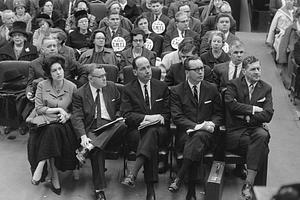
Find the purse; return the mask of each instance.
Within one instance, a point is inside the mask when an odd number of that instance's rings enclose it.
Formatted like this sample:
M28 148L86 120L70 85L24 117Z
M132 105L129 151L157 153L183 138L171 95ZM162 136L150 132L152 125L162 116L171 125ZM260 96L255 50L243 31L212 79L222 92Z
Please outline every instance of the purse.
M46 125L54 123L58 123L59 121L57 114L46 114L38 115L35 108L34 108L28 117L26 118L26 122L30 124L34 127L42 127Z

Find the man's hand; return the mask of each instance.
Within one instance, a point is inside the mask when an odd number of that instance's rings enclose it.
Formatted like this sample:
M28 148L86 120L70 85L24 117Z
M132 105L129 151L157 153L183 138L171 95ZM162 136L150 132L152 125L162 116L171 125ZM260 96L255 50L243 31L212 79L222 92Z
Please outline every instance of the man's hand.
M158 114L154 115L147 115L145 116L143 121L151 122L160 121L161 124L164 124L164 119L162 115Z
M203 123L199 124L196 125L194 129L197 130L204 130L209 132L212 133L214 132L215 124L211 121L204 121Z
M262 108L257 106L253 106L253 113L260 112L264 111L263 110Z
M87 148L88 144L89 145L91 141L92 140L85 135L82 135L81 138L81 144L80 142L81 146L82 146L86 148Z

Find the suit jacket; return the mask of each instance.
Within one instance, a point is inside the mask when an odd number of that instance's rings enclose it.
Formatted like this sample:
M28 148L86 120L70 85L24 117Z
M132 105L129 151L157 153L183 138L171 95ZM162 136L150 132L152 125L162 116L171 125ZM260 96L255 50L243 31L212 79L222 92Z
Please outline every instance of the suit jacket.
M103 57L102 58L104 62L99 64L112 64L117 66L117 59L115 53L110 49L104 47L103 53ZM89 49L83 53L80 57L78 61L81 64L88 64L92 63L92 60L94 52L94 47L93 49Z
M214 122L216 126L222 125L221 124L223 116L222 111L222 107L220 95L215 85L212 84L206 81L202 81L200 87L200 93L199 102L196 102L191 89L187 81L185 81L180 84L176 86L171 88L171 113L173 122L175 123L179 131L185 131L189 129L193 129L197 123L199 124L205 121L210 121Z
M145 115L161 114L164 118L166 128L169 125L170 121L169 95L169 89L165 83L158 80L152 79L150 80L151 96L151 109L146 106L141 88L138 79L136 79L125 85L122 96L121 111L124 118L126 118L126 123L130 129L137 129L140 124L144 119Z
M124 8L124 10L121 9L120 12L120 14L127 18L128 18L133 24L135 20L140 14L140 10L137 6L134 1L130 0L128 0L127 3L127 4Z
M123 16L120 16L120 27L121 27L128 31L129 32L131 32L133 29L133 25L131 21L127 18ZM104 27L108 27L109 26L108 23L109 25L108 17L104 17L99 23L99 27L98 27L99 29Z
M117 30L115 35L121 37L123 37L125 39L126 43L126 47L125 49L129 48L131 45L131 40L130 33L126 30L120 27ZM105 47L110 48L112 48L111 42L113 38L110 31L109 27L104 27L100 29L100 30L105 32L106 38L105 43Z
M218 64L226 62L230 60L230 58L222 49L222 52L219 58L215 58L212 53L212 52L211 48L210 50L204 53L200 56L203 63L203 64L208 65L212 70L216 64Z
M13 46L14 44L15 43L11 42L2 47L1 49L0 47L0 61L9 60L20 60L31 61L37 58L38 57L38 53L36 47L27 42L24 43L24 46L20 55L18 59L16 57Z
M179 36L177 29L175 30L166 32L164 38L163 48L163 52L171 51L175 51L177 49L174 49L171 45L171 41L175 38ZM200 34L197 33L191 30L186 30L185 37L192 37L194 40L197 47L198 43L199 45L201 40L200 38Z
M147 18L148 19L148 23L149 29L152 33L153 32L152 28L152 24L154 21L154 13L150 12L146 12L148 13L143 13L143 16ZM165 24L165 30L161 35L165 34L167 30L167 28L169 24L170 18L167 16L163 14L162 14L159 19L161 21Z
M182 63L175 63L177 64L172 64L168 72L167 73L164 81L166 82L168 86L174 86L185 81L186 81L186 76L184 67ZM204 76L204 80L205 80L209 82L213 82L213 75L211 67L205 66Z
M258 81L252 94L251 100L249 100L249 90L244 75L240 78L234 79L229 82L225 93L226 113L226 127L228 131L228 135L232 131L243 128L254 127L262 127L263 123L267 123L271 121L274 112L272 98L272 87L262 80ZM253 106L258 106L264 109L263 111L258 113L252 114ZM250 116L250 120L248 124L245 118L246 116Z
M95 119L95 112L96 106L95 101L93 97L89 83L87 83L80 87L77 91L73 96L73 103L72 101L73 110L71 120L74 130L78 137L87 134L90 130L93 123ZM106 108L111 120L115 120L119 115L120 98L120 94L116 86L113 82L107 81L107 85L102 88L103 95Z
M134 59L132 52L132 48L129 48L121 53L121 55L120 68L123 69L123 67L127 66L132 65L132 63ZM153 52L143 47L142 56L146 57L149 61L151 66L155 66L156 58L156 57Z
M200 47L200 54L204 54L203 53L208 51L210 47L210 45L208 41L209 39L209 37L212 32L213 31L210 31L206 33L202 38L202 39ZM229 34L225 42L230 46L231 42L235 40L239 40L239 38L233 34L229 32Z
M172 4L171 2L168 12L168 17L172 19L173 18L175 18L175 14L177 13L179 9L178 8L180 4L179 2L173 2ZM191 1L189 1L189 5L191 10L191 16L199 19L200 15L199 17L199 9L197 5Z
M201 21L199 19L192 17L190 17L189 24L189 26L190 30L191 30L199 34L201 34ZM175 18L171 19L167 28L167 32L177 31L176 30L177 28L175 23L175 19L173 19Z
M229 66L230 60L229 62L223 63L216 65L213 69L214 82L217 84L219 91L221 91L225 88L227 87L227 83L229 82L229 76L228 74L229 70ZM240 71L239 77L242 77L243 75L242 71L241 73Z

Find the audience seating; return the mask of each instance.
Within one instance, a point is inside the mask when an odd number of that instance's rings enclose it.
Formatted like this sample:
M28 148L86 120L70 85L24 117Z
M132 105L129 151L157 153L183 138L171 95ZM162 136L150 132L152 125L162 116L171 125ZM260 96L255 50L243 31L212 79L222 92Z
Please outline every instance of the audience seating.
M93 1L89 3L90 7L90 13L96 17L96 21L99 22L105 17L106 17L107 13L107 9L106 8L105 3L102 3L104 2L97 0L99 1Z
M104 69L106 73L106 79L109 81L115 82L116 84L118 77L118 73L119 71L117 66L110 64L100 64Z

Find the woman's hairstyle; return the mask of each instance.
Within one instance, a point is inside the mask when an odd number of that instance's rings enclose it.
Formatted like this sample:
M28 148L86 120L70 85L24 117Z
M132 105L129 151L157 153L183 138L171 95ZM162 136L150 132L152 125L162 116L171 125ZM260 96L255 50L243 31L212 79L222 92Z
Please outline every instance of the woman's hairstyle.
M97 29L93 31L90 38L90 48L94 48L94 41L97 33L102 33L106 39L106 35L104 31L100 29Z
M65 58L60 55L56 54L58 55L53 55L46 58L43 66L42 67L44 71L44 75L48 78L52 80L51 72L51 68L53 64L58 63L62 66L63 70L65 67Z
M140 29L140 28L136 28L132 30L130 36L131 34L131 41L133 41L133 37L139 35L139 34L142 35L143 39L143 42L146 42L146 35L143 30Z
M90 7L89 3L85 0L80 0L76 2L74 6L74 8L77 8L79 3L83 2L84 3L86 4L87 8L87 13L91 14L90 13ZM74 10L73 12L75 13L77 11Z
M145 19L146 19L148 23L149 25L149 23L148 19L143 15L139 15L141 16L138 16L134 22L134 28L138 28L138 24L140 20Z
M221 37L223 44L225 41L225 34L223 32L219 31L212 31L210 35L209 36L208 42L210 46L211 44L211 42L214 36L218 36Z

